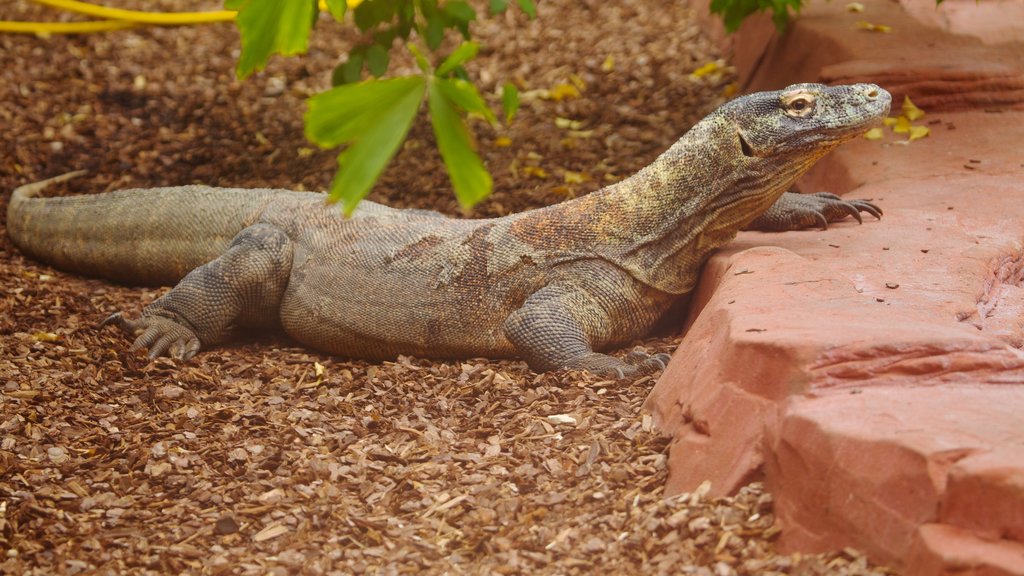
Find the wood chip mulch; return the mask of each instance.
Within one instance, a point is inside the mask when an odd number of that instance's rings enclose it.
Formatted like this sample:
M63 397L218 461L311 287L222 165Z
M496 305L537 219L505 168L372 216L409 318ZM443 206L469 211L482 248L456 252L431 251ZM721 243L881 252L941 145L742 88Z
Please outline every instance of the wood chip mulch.
M84 167L91 174L60 193L188 183L324 190L334 171L334 152L312 149L302 136L302 100L327 85L330 70L354 36L321 23L308 59L278 60L246 83L232 78L238 36L230 26L128 31L80 37L0 37L0 254L0 572L11 574L174 573L210 574L589 573L776 574L889 574L852 549L826 555L779 554L770 495L755 483L729 498L709 499L706 488L665 499L667 444L639 408L654 381L613 382L575 371L534 375L519 361L399 359L377 364L332 357L299 347L280 335L264 334L204 352L186 365L128 354L125 337L95 325L114 310L134 312L163 293L68 275L24 258L5 236L6 191L24 183ZM475 126L482 153L495 176L496 194L473 215L506 214L585 193L640 168L722 100L734 76L729 69L696 78L691 72L719 58L680 2L542 2L540 21L530 23L513 11L500 22L479 22L477 34L487 48L471 67L489 93L510 78L527 94L520 118L509 127ZM458 212L423 118L372 197L397 206L422 206ZM12 0L2 17L22 20L75 19L23 0ZM183 10L180 1L123 0L118 7ZM640 342L649 352L673 350L678 335ZM579 96L552 98L562 85L576 86ZM217 1L197 0L188 9L217 9Z

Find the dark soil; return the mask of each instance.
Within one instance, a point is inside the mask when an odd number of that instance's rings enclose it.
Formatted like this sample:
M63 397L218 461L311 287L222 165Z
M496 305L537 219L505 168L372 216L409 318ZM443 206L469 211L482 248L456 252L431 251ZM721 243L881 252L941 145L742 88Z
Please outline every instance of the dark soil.
M128 354L124 336L94 326L113 311L136 312L161 293L68 275L24 258L0 229L0 571L13 574L106 573L529 573L878 574L854 551L826 556L777 555L770 498L755 484L733 498L709 501L702 492L663 499L667 445L639 408L653 381L612 382L573 372L535 375L518 361L400 359L378 364L330 357L270 333L207 351L185 365ZM114 189L191 183L318 190L330 185L336 153L313 148L302 136L303 100L327 86L331 69L356 36L324 18L307 58L279 60L244 83L232 75L239 41L232 25L124 31L77 37L0 36L0 190L82 168L90 172L59 193L90 193ZM646 164L724 98L732 79L728 71L694 78L691 72L718 57L679 2L543 2L539 21L530 23L518 12L475 26L486 49L470 67L497 108L495 88L511 78L525 91L523 111L511 127L475 126L482 153L495 178L495 194L472 213L478 216L520 211L591 191ZM370 198L390 204L458 212L424 118ZM3 19L51 20L75 18L20 0L12 1ZM183 9L178 1L124 1L118 7ZM672 338L642 342L649 351L672 351ZM575 85L580 96L554 100L560 85ZM573 130L556 126L556 117L580 122ZM188 8L217 9L217 2L196 2ZM5 213L9 193L0 194L0 215Z

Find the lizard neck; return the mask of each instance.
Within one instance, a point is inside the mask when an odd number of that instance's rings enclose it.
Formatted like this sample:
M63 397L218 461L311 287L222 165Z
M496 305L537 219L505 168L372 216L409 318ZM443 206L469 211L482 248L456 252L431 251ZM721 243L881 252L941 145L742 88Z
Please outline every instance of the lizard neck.
M599 215L597 252L622 266L639 280L664 292L683 295L695 287L701 266L714 250L733 239L739 230L768 208L813 161L792 169L781 159L777 162L748 162L741 149L735 129L727 119L712 115L697 125L652 163L629 178L593 194L595 206L587 207Z

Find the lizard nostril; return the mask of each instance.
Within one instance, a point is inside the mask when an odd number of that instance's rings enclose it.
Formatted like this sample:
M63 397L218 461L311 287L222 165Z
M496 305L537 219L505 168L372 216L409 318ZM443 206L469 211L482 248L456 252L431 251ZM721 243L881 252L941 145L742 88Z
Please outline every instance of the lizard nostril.
M874 99L878 97L879 93L877 88L871 87L873 88L870 88L865 91L865 95L870 99Z

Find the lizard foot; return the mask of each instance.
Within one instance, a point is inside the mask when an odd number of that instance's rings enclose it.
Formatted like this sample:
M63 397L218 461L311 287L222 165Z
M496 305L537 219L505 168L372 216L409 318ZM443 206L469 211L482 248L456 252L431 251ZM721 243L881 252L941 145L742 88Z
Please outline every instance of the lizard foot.
M638 346L629 352L624 359L626 363L637 368L639 374L646 374L665 369L672 357L666 353L649 354L643 348Z
M145 316L136 320L125 319L119 311L106 319L99 326L112 325L116 326L126 333L137 337L129 349L132 352L143 349L149 349L148 356L154 358L164 355L183 361L191 358L199 351L201 343L192 330L172 319L160 316Z
M802 195L808 197L808 204L814 204L807 207L806 211L813 214L816 223L823 229L827 229L828 223L842 220L851 215L859 224L864 222L859 212L865 212L880 220L883 211L876 205L865 200L845 200L834 194L827 192L818 192L818 193ZM805 219L804 225L808 228L808 224Z
M827 192L819 192L811 194L786 193L767 211L748 225L747 229L779 232L817 227L823 230L828 228L828 224L852 217L859 223L863 223L861 212L869 214L877 219L881 218L883 212L878 206L865 200L845 200L834 194Z

